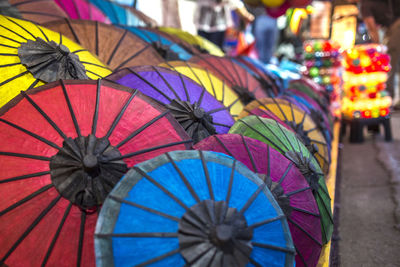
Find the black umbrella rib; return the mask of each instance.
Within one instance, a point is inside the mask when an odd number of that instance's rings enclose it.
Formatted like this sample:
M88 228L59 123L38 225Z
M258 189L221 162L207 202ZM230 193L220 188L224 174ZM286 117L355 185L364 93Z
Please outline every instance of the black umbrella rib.
M99 29L98 25L99 27L99 23L97 20L95 23L95 53L98 57L99 53ZM91 10L90 7L89 10Z
M263 183L263 184L258 187L258 188L251 196L247 201L240 211L241 214L244 214L246 211L251 205L258 196L263 190L265 187L266 189L266 184Z
M215 199L213 190L211 180L209 171L207 166L207 162L205 160L203 152L199 150L198 152L201 160L205 176L208 188L209 193L211 200L213 200Z
M115 119L110 127L110 128L105 136L105 138L109 138L112 133L119 122L121 118L132 101L135 96L137 95L138 91L139 90L132 90L131 94L129 98L121 109L118 115Z
M312 139L311 140L312 142L318 144L325 146L326 146L328 145L324 142L318 140ZM311 130L316 130L316 128L315 128ZM309 132L308 130L307 132Z
M45 186L27 196L13 204L0 212L0 217L4 215L14 209L20 206L30 200L34 198L42 193L46 191L54 186L53 184L49 184Z
M227 107L223 106L222 107L207 111L206 114L211 114L219 112L225 110L227 110Z
M256 267L263 267L263 265L261 265L261 264L257 262L253 259L250 257L248 257L249 260L251 264L252 264Z
M240 135L242 140L242 142L246 150L248 156L252 165L253 169L255 173L259 173L259 171L256 165L253 155L252 155L247 143L245 140L244 136L242 135Z
M109 160L106 162L117 160L128 158L138 155L142 154L156 150L168 147L184 144L191 143L194 141L192 140L185 140L183 141L175 142L157 146L137 151L123 155L119 157L107 159Z
M79 61L84 64L91 65L101 68L109 70L109 68L103 65L100 65L95 63L84 61Z
M49 157L41 156L28 154L18 153L10 152L6 152L0 151L0 156L8 156L15 157L26 158L45 161L49 161L52 159Z
M234 157L232 154L223 142L219 139L217 135L213 135L213 136L216 140L223 148L225 151L225 153L232 157Z
M257 223L254 223L248 227L253 229L270 223L286 218L285 215L278 215L278 216L264 220Z
M214 125L225 127L229 129L233 126L230 125L223 124L221 123L213 122Z
M267 147L267 177L271 177L271 163L270 152L271 148L268 144Z
M19 78L25 75L31 73L28 71L24 71L26 72L23 72L6 80L0 83L0 86L2 86L7 83ZM11 54L0 54L0 56L3 55L10 55L11 57ZM17 56L16 54L15 56Z
M256 242L252 242L252 245L255 246L262 248L267 249L275 250L287 253L295 254L295 250L290 248L277 246L275 245L260 243Z
M59 19L63 19L66 17L62 16L48 13L43 12L31 11L22 11L19 13L24 14L39 15L55 18Z
M217 72L225 79L233 83L234 83L234 78L232 78L233 76L230 77L233 79L233 81L228 79L230 78L229 77L225 77L227 76L219 70L220 69L214 67L214 65L209 62L209 61L199 54L197 56L204 62L213 70Z
M12 23L16 25L24 31L30 35L36 40L37 37L35 36L29 31L24 27L20 25L20 24L15 21L11 19L6 16L5 17L6 19Z
M304 187L306 188L302 188L291 192L285 193L288 197L292 197L290 196L303 192L307 190L309 190L312 188L310 187Z
M32 173L30 174L17 176L10 178L0 180L0 184L11 182L22 180L30 178L38 177L50 174L50 171L44 171L42 172Z
M168 152L165 154L169 161L177 172L187 188L192 196L197 202L201 202L200 198L199 197L194 189L183 173L179 168Z
M171 98L167 95L161 90L159 89L153 84L146 79L144 78L135 71L133 69L129 68L128 69L129 72L137 77L152 88L158 93L161 95L170 102L174 99Z
M96 237L103 238L111 237L124 238L153 238L151 237L158 238L176 238L178 237L178 233L160 232L143 232L139 233L120 233L100 234L96 234L95 233Z
M61 146L60 148L58 145L51 141L30 131L4 119L0 118L0 122L1 122L10 126L32 137L52 147L56 149L61 150Z
M63 37L61 33L59 33L59 34L59 43L61 46L63 39L62 40Z
M229 204L231 196L233 184L234 175L235 173L237 160L235 158L232 164L231 171L227 193L225 200L227 204Z
M228 61L230 62L233 69L235 73L237 78L240 85L241 86L247 88L248 91L250 91L248 87L248 83L246 84L244 84L237 69L236 68L235 64L229 57Z
M27 41L28 41L28 39L14 31L8 28L3 25L0 25L0 27L4 28L6 30ZM21 43L20 41L19 43Z
M176 99L183 100L180 97L171 85L165 78L157 69L156 67L152 66L152 68L158 75L163 81L174 95L175 95ZM183 79L181 79L182 83L183 85Z
M274 121L275 123L278 127L282 133L288 143L294 152L295 151L296 151L289 139L287 135L282 128L282 126L276 121ZM266 124L263 125L267 128L268 128L270 132L279 140L281 139L276 135L274 131L273 131L268 127L267 126ZM288 151L290 149L281 141L281 142L285 147ZM295 138L297 141L298 143L298 138Z
M74 54L81 52L88 52L88 50L86 49L78 49L80 50L76 50L71 53L75 53Z
M78 36L77 35L71 24L72 23L68 20L70 19L65 18L67 19L64 20L70 31L74 38L74 40L72 40L81 45L81 43Z
M72 0L73 4L73 6L78 16L78 19L82 19L78 6L75 0ZM87 8L90 9L90 6Z
M147 266L154 263L158 261L160 261L173 255L179 253L180 249L176 249L161 255L146 261L140 264L134 266L137 267L142 267Z
M302 209L296 207L292 207L292 209L302 213L304 213L308 215L310 215L316 217L320 217L320 215L316 213L315 213Z
M295 222L289 217L287 218L288 222L289 222L295 226L299 229L310 238L310 239L321 247L322 247L322 244L317 240L309 233L303 228L298 224Z
M294 109L291 102L288 101L290 108L292 117L294 122L296 122L296 118L294 113ZM304 111L303 116L303 117L300 123L301 125L303 124L306 117L306 113Z
M18 49L18 47L10 46L11 45L0 44L0 46L1 46L14 49Z
M124 33L123 34L119 39L111 54L106 63L107 65L111 65L110 64L115 55L117 51L120 47L128 32L128 30L124 30Z
M290 121L284 112L280 105L276 100L277 99L271 98L276 106L277 106L279 110L283 116L285 121ZM268 108L268 110L272 112L273 114L275 112L273 112ZM295 118L293 114L293 119L295 122Z
M34 24L42 34L45 38L47 42L51 42L50 41L48 37L44 32L41 27L40 27L36 24Z
M93 115L92 124L92 131L91 131L94 136L96 135L98 119L99 108L100 102L100 95L101 83L101 79L99 79L97 80L96 91L96 95L95 110Z
M59 135L65 139L68 138L56 124L54 121L52 121L50 117L35 103L31 97L27 95L24 91L21 91L21 95L25 98L26 98L29 103L40 113L53 128L57 131Z
M98 78L102 78L102 76L92 71L86 69L86 72L90 73L98 77ZM108 69L107 67L106 69Z
M185 204L179 199L175 196L167 189L159 183L153 178L146 173L141 169L138 167L134 166L133 169L141 175L166 194L177 203L187 211L189 210L189 207Z
M117 71L131 60L136 57L140 54L144 52L146 50L152 47L150 43L149 45L146 45L145 47L138 51L134 54L128 58L115 68L114 71L115 72Z
M323 201L323 200L321 196L318 196L321 198L321 202L324 204L322 205L325 211L328 213L330 221L333 223L332 213L331 212L328 208L326 204L325 203L327 202Z
M40 0L39 1L35 0L26 0L28 1L23 1L16 3L11 4L11 6L17 7L18 6L30 3L34 3L41 2ZM47 2L49 1L45 0L43 0Z
M297 248L295 244L294 245L296 252L296 256L297 254L300 258L305 267L308 267L308 265L305 260L303 256Z
M281 177L279 181L278 182L279 185L283 182L287 175L294 165L291 161L290 163L287 167L284 173Z
M191 102L190 98L190 94L189 93L186 85L184 81L183 76L181 73L177 72L177 73L180 78L182 82L183 87L185 92L185 94L187 101ZM206 88L202 87L203 90L206 90L204 89Z
M64 224L68 216L72 206L72 203L70 202L66 209L62 218L51 242L46 253L41 265L43 267L45 267L47 263L54 248L56 242L58 238Z
M72 107L72 105L69 97L63 80L60 80L61 87L67 104L70 114L71 117L73 121L75 129L77 133L78 137L79 137L83 136L81 134L80 128L78 124L76 116Z
M131 201L126 200L116 196L110 194L108 197L109 198L117 202L126 204L145 211L149 212L168 219L178 222L180 221L180 218L167 214L166 213L155 210Z
M78 246L77 255L77 259L76 266L79 267L81 266L82 256L83 245L84 239L85 228L86 218L86 213L87 212L83 211L81 213L81 218L79 236Z
M39 215L31 224L26 230L17 240L0 261L0 263L4 263L6 260L20 244L29 234L40 222L46 215L57 203L61 198L61 195L58 195Z
M123 145L139 134L143 131L145 130L153 124L157 122L159 120L165 117L171 111L167 110L165 111L156 117L151 120L147 122L139 128L130 134L130 135L115 146L117 148L121 147Z
M0 35L0 37L1 37L7 40L11 41L20 45L22 43L17 41L13 39L12 39L9 37L2 35Z

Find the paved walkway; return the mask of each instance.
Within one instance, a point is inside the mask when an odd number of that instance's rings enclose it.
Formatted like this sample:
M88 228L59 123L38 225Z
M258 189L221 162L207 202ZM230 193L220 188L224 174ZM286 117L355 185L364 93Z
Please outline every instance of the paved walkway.
M394 114L392 121L392 131L394 135L394 142L385 143L382 137L365 134L366 139L363 144L348 144L348 135L344 137L341 153L341 172L339 212L339 258L340 266L347 267L369 266L374 267L400 267L400 229L396 227L400 224L398 196L400 192L400 114Z

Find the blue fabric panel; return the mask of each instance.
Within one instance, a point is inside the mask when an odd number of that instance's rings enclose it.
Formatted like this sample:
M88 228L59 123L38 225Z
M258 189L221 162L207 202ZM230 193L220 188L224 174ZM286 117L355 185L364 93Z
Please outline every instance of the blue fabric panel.
M277 213L272 205L269 200L263 192L261 192L252 203L245 212L244 214L249 225L263 221L272 218L277 217Z
M122 203L120 208L120 212L116 224L114 228L114 233L127 233L150 232L167 232L169 233L178 231L178 222L172 220L136 207L123 203Z
M234 177L229 206L237 208L237 210L241 210L241 209L245 204L250 196L258 189L258 186L247 178L243 176L239 173L236 173Z
M168 214L174 216L178 217L182 217L186 210L176 202L160 189L147 180L148 179L143 178L135 185L129 193L129 196L125 199L139 204Z
M180 200L184 203L189 207L190 207L196 204L195 200L179 175L179 174L175 169L171 163L167 163L149 173L148 174Z
M210 178L213 189L214 196L216 201L222 201L226 199L227 194L229 186L229 182L232 170L231 168L219 164L215 164L214 162L207 162L207 166L209 173L214 175L210 175ZM235 174L236 176L236 171Z
M114 259L114 263L116 267L128 266L131 267L149 260L179 248L178 238L116 238L112 238L113 246ZM179 257L175 257L176 262L177 263L169 266L183 266L180 264L183 259L179 259Z
M194 189L201 200L211 199L210 198L210 197L206 180L203 167L201 161L197 159L187 159L183 161L177 161L176 163L191 185Z
M279 220L266 224L265 224L254 229L252 242L253 241L254 242L268 244L277 246L282 247L287 247L283 229L280 220Z
M172 267L185 266L186 263L182 256L178 253L169 257L150 265L147 266L152 267L165 267L170 266Z
M280 267L285 266L285 261L286 253L279 251L261 248L259 247L253 247L253 250L251 254L251 258L263 266L274 267Z

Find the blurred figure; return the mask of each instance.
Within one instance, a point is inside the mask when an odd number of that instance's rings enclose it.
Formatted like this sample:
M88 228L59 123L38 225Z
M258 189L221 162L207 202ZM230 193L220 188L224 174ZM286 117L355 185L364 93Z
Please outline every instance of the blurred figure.
M360 0L360 9L362 17L367 29L372 42L377 43L382 43L386 45L389 51L387 51L391 58L391 64L392 68L389 74L387 84L387 89L389 93L393 98L397 96L400 84L396 85L394 84L395 80L395 75L399 72L400 56L400 0ZM381 40L379 32L381 29L385 32L383 40ZM393 105L395 109L400 109L400 101Z
M224 42L225 32L227 28L233 25L231 14L231 10L233 10L242 18L248 23L254 21L254 16L248 12L243 3L239 0L197 0L197 8L196 8L194 21L198 31L198 35L202 36L212 42L218 46L222 49L223 44Z

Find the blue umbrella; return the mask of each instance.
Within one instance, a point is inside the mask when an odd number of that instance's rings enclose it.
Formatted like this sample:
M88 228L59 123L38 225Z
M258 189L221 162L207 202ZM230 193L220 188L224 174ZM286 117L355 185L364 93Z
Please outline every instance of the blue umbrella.
M183 266L187 264L191 266L294 266L294 249L286 219L272 195L260 178L241 163L226 155L213 152L189 151L174 151L137 165L121 180L110 194L102 208L95 232L95 246L97 266L132 266L154 264L151 266Z
M126 29L134 34L140 38L144 41L153 45L157 52L165 59L169 61L172 60L183 60L185 61L191 59L192 55L179 45L156 33L145 29L132 26L120 25L118 26Z
M133 13L121 6L115 3L105 0L89 0L89 2L96 6L99 9L108 17L113 24L117 24L133 26L146 26L147 24L141 19Z

